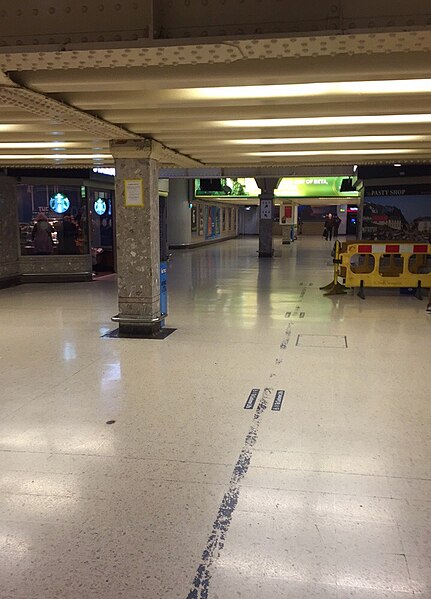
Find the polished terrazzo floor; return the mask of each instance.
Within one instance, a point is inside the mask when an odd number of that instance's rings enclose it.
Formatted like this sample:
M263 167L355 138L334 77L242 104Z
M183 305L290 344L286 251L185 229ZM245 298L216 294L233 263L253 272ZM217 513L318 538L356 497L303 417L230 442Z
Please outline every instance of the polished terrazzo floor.
M292 246L277 246L278 258L257 260L257 239L252 238L176 253L169 269L170 305L169 325L178 329L163 341L100 338L113 327L109 317L116 313L115 277L108 277L89 284L31 285L0 291L0 599L340 599L431 598L431 381L430 354L431 317L425 315L425 303L401 295L371 295L364 301L352 295L326 299L318 287L331 279L330 249L322 239L303 238ZM252 410L243 409L252 388L261 390ZM277 389L286 391L280 411L271 410Z

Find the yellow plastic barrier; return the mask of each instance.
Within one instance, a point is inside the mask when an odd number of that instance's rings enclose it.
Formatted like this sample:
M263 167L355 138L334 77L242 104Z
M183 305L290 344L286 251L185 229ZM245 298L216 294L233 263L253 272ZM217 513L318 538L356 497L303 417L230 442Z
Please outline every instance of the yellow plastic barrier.
M360 288L358 295L364 299L364 287L381 287L416 288L416 297L422 299L421 288L431 286L431 244L410 242L394 242L356 241L340 244L336 242L334 264L334 282L324 288L328 290L328 295L345 293L346 286L352 288ZM343 281L344 285L339 282L340 277Z

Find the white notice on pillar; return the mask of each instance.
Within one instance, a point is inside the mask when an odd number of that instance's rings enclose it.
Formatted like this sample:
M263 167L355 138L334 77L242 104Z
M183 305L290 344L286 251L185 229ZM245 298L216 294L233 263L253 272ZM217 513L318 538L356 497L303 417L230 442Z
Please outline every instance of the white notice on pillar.
M140 207L144 206L143 182L142 179L125 179L125 207Z
M260 213L261 211L260 217L261 219L270 220L272 217L272 200L261 200L260 203Z

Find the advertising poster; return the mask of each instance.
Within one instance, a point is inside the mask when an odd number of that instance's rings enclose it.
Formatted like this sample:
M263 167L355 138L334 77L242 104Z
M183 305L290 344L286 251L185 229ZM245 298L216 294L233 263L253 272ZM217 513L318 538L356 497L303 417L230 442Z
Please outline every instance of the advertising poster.
M220 208L213 206L205 207L206 221L206 239L212 239L220 235Z
M198 207L199 221L199 236L203 236L204 234L204 211L202 205L199 205Z
M280 224L287 224L291 221L292 217L293 209L291 205L284 205L280 207Z
M198 228L197 217L197 206L195 205L193 205L191 209L191 231L192 233L196 233Z
M381 192L382 195L368 195L370 190L366 190L363 220L363 238L379 240L406 240L428 242L431 237L431 195L386 195Z

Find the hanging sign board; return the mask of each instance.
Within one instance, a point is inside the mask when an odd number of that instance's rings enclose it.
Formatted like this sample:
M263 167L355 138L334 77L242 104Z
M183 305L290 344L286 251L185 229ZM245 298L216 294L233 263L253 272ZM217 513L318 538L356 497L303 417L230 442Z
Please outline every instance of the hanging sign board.
M144 202L143 183L142 179L125 179L125 207L144 207Z
M260 199L260 218L265 220L269 220L272 219L272 200L266 200L262 199L261 201Z

